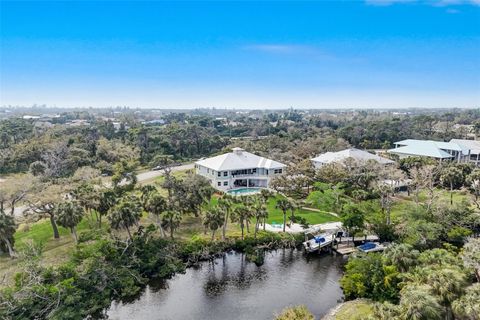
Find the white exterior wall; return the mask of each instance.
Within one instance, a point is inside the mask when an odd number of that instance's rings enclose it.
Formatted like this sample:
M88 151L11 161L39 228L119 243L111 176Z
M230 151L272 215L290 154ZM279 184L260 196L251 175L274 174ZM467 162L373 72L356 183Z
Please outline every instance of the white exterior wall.
M235 180L257 180L257 179L266 181L266 185L261 187L268 187L270 183L271 179L282 174L284 169L283 167L270 169L260 168L256 168L257 172L256 174L245 174L233 176L231 172L236 170L220 171L220 177L219 172L197 164L195 165L196 173L208 179L213 187L218 190L222 191L226 191L235 188L234 184ZM283 171L280 173L276 173L274 172L279 169ZM228 174L225 177L225 172ZM220 187L218 184L220 181Z
M470 154L464 154L460 151L448 149L439 149L453 156L453 158L445 158L441 159L434 157L415 155L404 153L393 151L389 151L399 156L399 159L402 159L410 157L418 157L418 156L422 157L433 158L437 160L448 161L454 161L459 163L468 162L469 162ZM406 145L401 144L394 144L394 146L395 146L393 150Z
M480 152L479 154L471 153L468 159L468 162L472 163L477 166L480 166Z
M462 162L467 162L469 156L461 156L458 154L460 153L455 151L453 154L452 153L447 151L448 150L443 150L445 151L453 155L455 157L453 158L443 158L443 159L425 156L422 156L409 154L397 152L392 152L394 151L390 152L399 156L399 159L402 159L410 157L421 157L432 158L436 160L447 161L453 161L461 163Z

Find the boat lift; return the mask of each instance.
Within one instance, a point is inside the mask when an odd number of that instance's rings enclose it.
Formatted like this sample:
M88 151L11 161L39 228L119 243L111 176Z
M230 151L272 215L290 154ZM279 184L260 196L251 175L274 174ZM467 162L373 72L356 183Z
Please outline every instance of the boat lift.
M336 234L340 228L341 224L336 223L332 223L331 225L326 224L319 226L313 227L305 230L305 240L303 243L304 248L307 253L312 253L317 251L321 251L323 248L327 248L331 245L335 238Z

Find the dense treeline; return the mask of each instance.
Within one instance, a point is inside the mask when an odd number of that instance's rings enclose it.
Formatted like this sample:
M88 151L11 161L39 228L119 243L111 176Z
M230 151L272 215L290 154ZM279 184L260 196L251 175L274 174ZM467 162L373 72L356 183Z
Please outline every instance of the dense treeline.
M23 252L23 262L13 286L0 292L0 317L7 319L83 319L89 316L104 318L112 300L126 300L136 297L150 280L156 278L168 278L176 273L183 272L187 266L202 260L211 259L230 249L249 254L256 247L278 248L295 246L302 237L296 238L289 235L261 233L255 239L251 237L221 242L210 242L197 237L187 241L174 241L158 237L155 232L156 226L138 227L129 241L99 233L99 231L83 234L69 262L55 267L45 267L38 263L42 248L33 245Z
M9 173L0 190L0 251L22 262L21 272L16 276L14 286L1 292L0 311L10 318L80 319L90 315L101 316L111 301L135 296L150 278L167 277L198 261L232 248L246 253L249 260L261 265L265 249L293 245L299 240L286 234L276 235L262 231L270 214L266 206L274 200L274 208L282 213L284 233L288 222L309 225L305 218L294 214L300 208L308 206L337 216L346 231L356 238L373 233L383 241L396 243L382 254L371 254L350 259L341 283L347 298L363 297L377 301L372 317L383 319L477 319L480 252L477 236L480 232L480 170L469 164L440 163L420 158L410 158L399 161L397 166L382 166L375 162L358 163L354 161L328 165L316 171L308 159L319 152L339 150L350 146L388 149L394 141L409 138L446 140L478 133L480 110L459 111L454 113L400 114L380 112L313 113L290 110L285 112L232 112L223 117L212 116L204 112L172 113L164 116L161 123L142 123L134 112L121 115L119 125L87 112L68 114L51 126L40 126L32 119L13 119L1 120L0 173ZM265 190L255 196L236 197L213 195L214 191L204 178L190 174L178 178L167 168L159 184L138 186L135 171L139 165L156 166L212 155L234 145L288 163L287 172L270 182L277 195ZM27 250L17 251L15 210L20 205L26 207L25 214L33 221L47 219L54 239L60 238L59 225L69 231L75 244L75 252L69 262L55 267L42 267L37 244L27 245ZM196 219L205 236L197 235L187 242L179 240L180 224L188 218ZM86 119L90 125L68 126L65 119ZM231 223L239 231L234 241L225 234ZM408 181L406 193L401 193L395 185L386 181L401 183ZM87 230L76 232L81 222L89 224ZM108 181L100 178L101 174L111 175ZM215 241L217 234L221 234L221 241Z
M296 161L322 151L335 151L349 145L362 148L377 149L392 147L392 142L408 138L447 140L454 138L461 138L470 133L478 133L480 126L480 110L472 110L424 114L404 114L368 111L361 111L338 113L318 113L290 110L286 112L230 112L222 117L215 117L205 113L173 113L165 115L161 122L152 125L140 122L138 118L142 113L127 113L119 115L116 128L111 120L103 120L93 113L83 112L65 113L47 127L37 120L13 118L0 121L0 174L26 172L32 163L47 157L46 153L57 152L56 156L70 162L71 172L79 166L94 165L107 174L112 170L103 162L97 166L97 162L109 160L98 155L98 150L111 145L130 150L135 153L140 164L157 166L163 157L168 156L178 161L188 160L210 155L220 151L230 144L244 145L263 153L277 155L284 160ZM69 126L64 122L70 119L81 119L90 121L84 126ZM458 125L472 125L469 129ZM61 147L63 151L54 151Z

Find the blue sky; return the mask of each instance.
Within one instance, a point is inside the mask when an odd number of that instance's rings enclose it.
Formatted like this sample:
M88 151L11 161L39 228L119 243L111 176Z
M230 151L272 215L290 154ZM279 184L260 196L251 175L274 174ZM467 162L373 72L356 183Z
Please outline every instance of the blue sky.
M260 1L171 2L83 1L50 2L0 1L0 105L22 105L43 104L67 107L87 106L100 107L110 106L153 107L281 108L286 107L314 108L337 107L480 107L480 0L451 0L429 1L401 0L337 1Z

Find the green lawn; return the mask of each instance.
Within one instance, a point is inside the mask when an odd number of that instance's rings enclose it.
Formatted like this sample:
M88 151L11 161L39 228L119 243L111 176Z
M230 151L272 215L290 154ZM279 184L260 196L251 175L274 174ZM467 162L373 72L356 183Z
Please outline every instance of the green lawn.
M37 243L43 243L45 246L45 250L51 249L51 248L56 246L54 242L49 241L54 240L52 227L50 221L45 219L33 224L26 225L22 225L19 229L15 234L15 247L18 251L24 248L27 240L32 240ZM80 232L84 230L90 229L88 221L85 217L77 227L77 232ZM66 237L73 239L69 230L62 227L58 226L59 233L61 238Z
M141 185L150 184L156 184L157 186L161 185L164 181L165 180L165 176L163 175L161 175L154 178L143 181L140 183ZM174 171L170 174L173 174L171 175L177 178L183 178L189 173L190 169L186 169L188 170L184 170Z
M391 213L393 218L397 217L401 217L405 212L413 211L416 207L415 198L413 193L411 193L410 196L403 194L399 196L400 200L395 201L392 207ZM446 190L442 189L436 189L436 199L433 204L439 206L437 205L448 207L446 206L450 206L450 192ZM472 196L465 191L461 191L455 190L453 194L453 203L459 203L466 200L469 200ZM419 196L419 204L425 203L428 198L426 192L422 191Z
M296 216L304 217L309 224L319 224L329 222L339 221L339 218L326 212L321 212L303 209L298 209L294 211ZM275 207L279 196L273 196L268 200L267 204L267 208L269 215L267 222L270 223L283 223L283 212ZM218 201L218 196L213 196L210 202L211 205L216 205ZM287 213L287 219L291 214L290 210Z
M351 301L345 302L335 314L335 320L360 320L365 319L372 315L372 304L370 301L363 299L359 299Z
M27 241L33 240L36 243L43 243L42 265L56 265L68 259L74 249L75 244L69 230L58 226L60 235L60 239L53 239L53 234L51 225L49 220L45 219L26 225L21 225L15 235L15 248L19 251L25 248ZM204 230L200 217L189 216L184 218L179 229L175 233L176 238L189 238L194 235L203 236ZM320 212L302 209L295 211L295 215L303 217L311 224L316 224L340 220L336 217L324 212ZM4 255L0 257L0 272L7 275L6 279L11 279L14 273L18 271L18 259L13 260ZM283 215L282 211L276 208L277 197L271 197L267 204L267 209L269 213L268 223L274 222L279 223L283 223ZM227 231L228 237L235 237L240 236L240 229L237 224L229 222ZM77 228L78 234L90 230L90 223L85 217ZM153 222L148 216L148 214L144 214L141 220L141 224L146 225ZM214 205L218 202L218 196L214 195L211 200L211 204ZM185 172L176 172L175 175L180 176L185 175ZM218 230L216 237L220 238L222 230ZM104 227L107 227L108 221L104 218ZM158 177L157 182L161 181L162 177ZM1 288L6 283L0 283ZM204 236L210 238L209 234Z
M318 224L329 222L339 221L339 218L335 216L325 212L320 212L303 209L295 209L295 215L305 218L308 223L313 225ZM283 213L280 209L276 209L277 197L271 197L268 201L267 205L267 209L269 213L268 223L276 222L274 223L283 223ZM287 217L291 215L291 211L287 212Z

